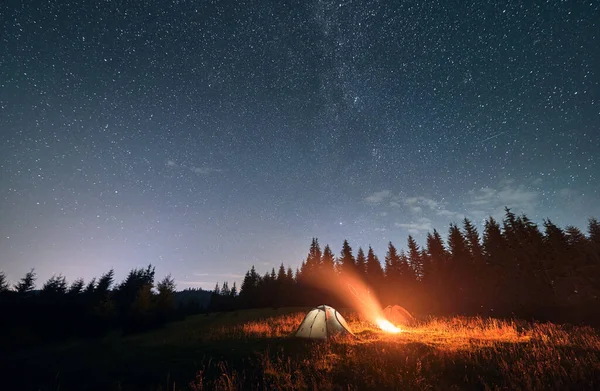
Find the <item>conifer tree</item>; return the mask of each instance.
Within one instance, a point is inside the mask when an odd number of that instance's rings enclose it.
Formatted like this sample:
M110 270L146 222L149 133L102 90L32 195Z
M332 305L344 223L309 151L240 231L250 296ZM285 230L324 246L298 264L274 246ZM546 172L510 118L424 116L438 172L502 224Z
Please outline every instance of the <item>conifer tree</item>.
M448 239L450 268L447 271L451 289L455 290L453 291L454 302L451 308L463 312L465 308L472 306L469 288L472 282L469 278L468 267L470 256L465 239L460 230L455 224L450 224Z
M423 276L423 262L421 258L421 253L418 245L412 236L413 235L408 235L408 253L409 261L410 265L413 270L417 280L420 280Z
M384 272L382 268L381 264L374 252L370 245L367 255L366 268L366 276L367 282L371 289L373 289L377 295L381 295L380 288L384 283Z
M91 296L93 296L96 286L96 279L95 277L91 279L85 287L84 291L83 292L88 299Z
M326 245L323 251L322 258L322 269L324 273L324 275L329 276L333 276L333 275L335 271L335 257L329 245Z
M174 279L169 274L159 281L156 286L158 293L156 300L157 300L157 309L165 314L175 309L175 295L176 285Z
M70 295L77 295L83 292L84 286L84 282L83 278L77 278L77 279L73 281L68 289L67 293Z
M388 247L384 261L384 282L383 286L384 290L383 296L391 303L396 303L399 297L405 296L404 295L406 287L402 285L400 268L400 261L399 256L395 247L390 240L388 243Z
M0 271L0 293L7 292L8 292L10 288L6 276L4 272Z
M316 273L317 273L321 266L321 261L322 255L319 243L317 238L313 238L311 244L308 255L305 262L303 272L306 278L313 278Z
M342 248L338 262L338 269L341 275L349 274L351 275L355 273L356 269L356 262L354 257L352 253L352 249L349 244L347 240L344 240Z
M230 290L227 281L224 281L222 287L220 291L220 295L223 296L229 296L230 294Z
M54 296L65 294L67 290L67 285L66 278L61 275L53 275L49 280L45 282L42 288L42 294Z
M357 274L359 278L364 279L366 276L366 258L363 250L360 246L357 253L356 262L356 268Z
M488 272L485 276L485 280L487 304L487 310L494 313L504 315L510 313L509 306L513 295L510 289L512 283L510 279L512 274L511 269L512 263L508 259L510 253L498 222L491 215L486 221L484 226L483 241L483 249L484 257Z
M449 285L447 280L448 274L448 255L441 237L438 231L434 229L432 233L427 233L426 246L426 250L429 267L429 271L424 270L424 277L423 293L427 295L426 298L429 303L429 308L435 311L441 311L441 308L445 307L448 300Z
M105 295L108 293L112 286L114 282L114 270L112 269L107 272L101 276L96 287L96 292L97 292L101 295Z
M35 283L37 276L33 268L14 286L15 291L19 293L28 293L32 292L35 288Z

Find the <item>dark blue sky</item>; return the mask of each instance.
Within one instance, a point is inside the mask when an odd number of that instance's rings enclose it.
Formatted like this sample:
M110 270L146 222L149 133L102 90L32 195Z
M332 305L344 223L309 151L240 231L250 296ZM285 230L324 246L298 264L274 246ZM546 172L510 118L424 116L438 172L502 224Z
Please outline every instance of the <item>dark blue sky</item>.
M445 233L449 223L468 217L479 223L488 215L501 216L504 205L539 222L548 217L560 225L572 224L585 228L588 216L600 216L598 152L600 148L600 4L596 2L547 2L536 5L497 1L309 1L303 2L269 1L28 2L8 0L0 5L0 267L13 282L34 266L42 283L55 272L88 280L114 267L120 280L130 268L153 263L159 276L172 273L179 287L198 286L211 289L217 281L238 280L253 263L261 273L282 262L295 268L306 255L312 236L330 244L337 255L345 237L355 249L371 245L382 259L388 240L403 248L410 232L422 245L424 234L435 228Z

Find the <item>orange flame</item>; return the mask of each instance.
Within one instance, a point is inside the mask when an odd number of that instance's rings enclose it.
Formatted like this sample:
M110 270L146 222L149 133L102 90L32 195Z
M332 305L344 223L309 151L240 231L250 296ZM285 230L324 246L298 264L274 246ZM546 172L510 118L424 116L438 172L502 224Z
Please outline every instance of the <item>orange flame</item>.
M384 331L391 333L398 333L402 330L397 327L387 320L383 318L380 318L376 319L376 324Z
M360 313L371 322L375 324L384 331L391 333L397 333L403 330L395 326L382 316L382 307L375 295L371 294L368 284L355 274L346 272L342 275L335 274L331 275L327 275L327 273L316 273L308 278L308 283L329 291L337 296Z

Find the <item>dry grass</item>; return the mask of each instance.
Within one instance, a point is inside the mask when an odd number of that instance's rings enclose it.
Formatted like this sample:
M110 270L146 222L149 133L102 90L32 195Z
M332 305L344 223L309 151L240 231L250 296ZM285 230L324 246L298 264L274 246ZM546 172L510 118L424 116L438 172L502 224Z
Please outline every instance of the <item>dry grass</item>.
M74 341L63 346L41 348L12 356L3 385L5 389L66 390L98 389L103 390L331 390L561 390L565 389L600 390L600 337L597 331L588 327L562 326L549 323L535 324L519 321L458 317L425 319L397 334L385 333L356 315L340 309L357 338L341 338L326 342L315 342L290 337L302 320L307 309L288 308L278 310L268 309L195 316L183 321L170 324L164 329L127 337L113 335L101 341Z
M394 389L529 389L536 390L559 389L600 389L600 337L596 331L587 327L572 327L549 324L533 324L493 319L457 317L428 319L413 327L405 327L399 334L389 334L350 314L347 319L358 338L344 338L326 343L297 342L304 346L284 346L278 350L268 349L255 355L241 370L224 366L220 363L204 369L190 385L191 389L237 390L246 389L329 390ZM257 321L251 321L229 327L219 327L218 339L279 338L289 336L301 321L304 313L298 313Z

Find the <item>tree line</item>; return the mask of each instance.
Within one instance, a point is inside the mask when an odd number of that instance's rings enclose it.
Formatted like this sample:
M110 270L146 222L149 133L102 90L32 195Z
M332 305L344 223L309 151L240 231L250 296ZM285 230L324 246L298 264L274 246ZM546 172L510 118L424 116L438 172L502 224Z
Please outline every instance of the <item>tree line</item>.
M134 268L120 284L115 281L113 269L86 283L80 278L69 284L63 275L53 276L39 289L35 289L37 276L33 269L11 287L4 273L0 271L0 311L2 318L0 325L0 335L4 338L3 345L8 347L12 344L33 344L48 340L71 336L85 337L102 335L111 330L119 329L127 333L145 330L160 326L169 321L183 318L186 314L199 312L203 309L193 299L203 292L191 290L182 292L187 300L176 302L175 282L170 275L155 283L155 268L151 265L145 268Z
M575 226L559 227L549 220L544 220L542 228L534 223L524 214L517 216L507 207L503 221L498 221L491 217L486 220L481 234L471 221L465 217L461 225L450 224L446 242L437 230L427 233L425 245L420 246L412 236L408 236L406 250L400 250L390 241L384 259L379 258L370 246L365 250L359 247L355 253L347 240L343 242L340 254L336 257L328 244L322 249L317 238L313 238L307 257L295 272L282 264L261 276L253 266L245 275L238 298L224 297L218 292L214 292L213 310L245 308L292 306L311 306L322 304L343 305L338 296L314 286L310 281L323 274L334 275L354 274L365 280L383 305L398 303L414 313L445 315L449 314L512 316L544 320L599 323L600 269L600 224L596 218L589 219L587 235Z
M11 287L4 273L0 271L0 336L3 346L70 336L98 336L117 329L127 333L146 330L195 313L266 307L332 305L337 307L345 304L338 295L313 283L324 275L342 279L345 275L356 275L369 285L371 292L383 305L398 304L417 314L449 315L454 314L494 316L512 316L544 320L593 323L600 325L599 301L600 291L600 224L596 218L589 219L587 235L573 225L561 228L546 219L540 227L523 214L519 216L507 209L503 221L487 218L481 235L470 220L465 218L460 225L450 224L446 242L436 229L426 235L426 244L420 246L412 236L408 236L406 250L400 250L390 241L384 259L379 258L370 246L365 250L359 247L355 253L348 241L344 241L337 257L327 244L322 249L317 238L313 239L306 258L295 271L283 264L261 276L253 266L246 273L239 290L235 283L218 283L212 292L188 289L177 293L174 281L169 275L156 283L154 267L132 269L124 280L117 284L112 270L86 283L79 278L69 284L64 276L53 276L36 290L36 274L33 269Z

